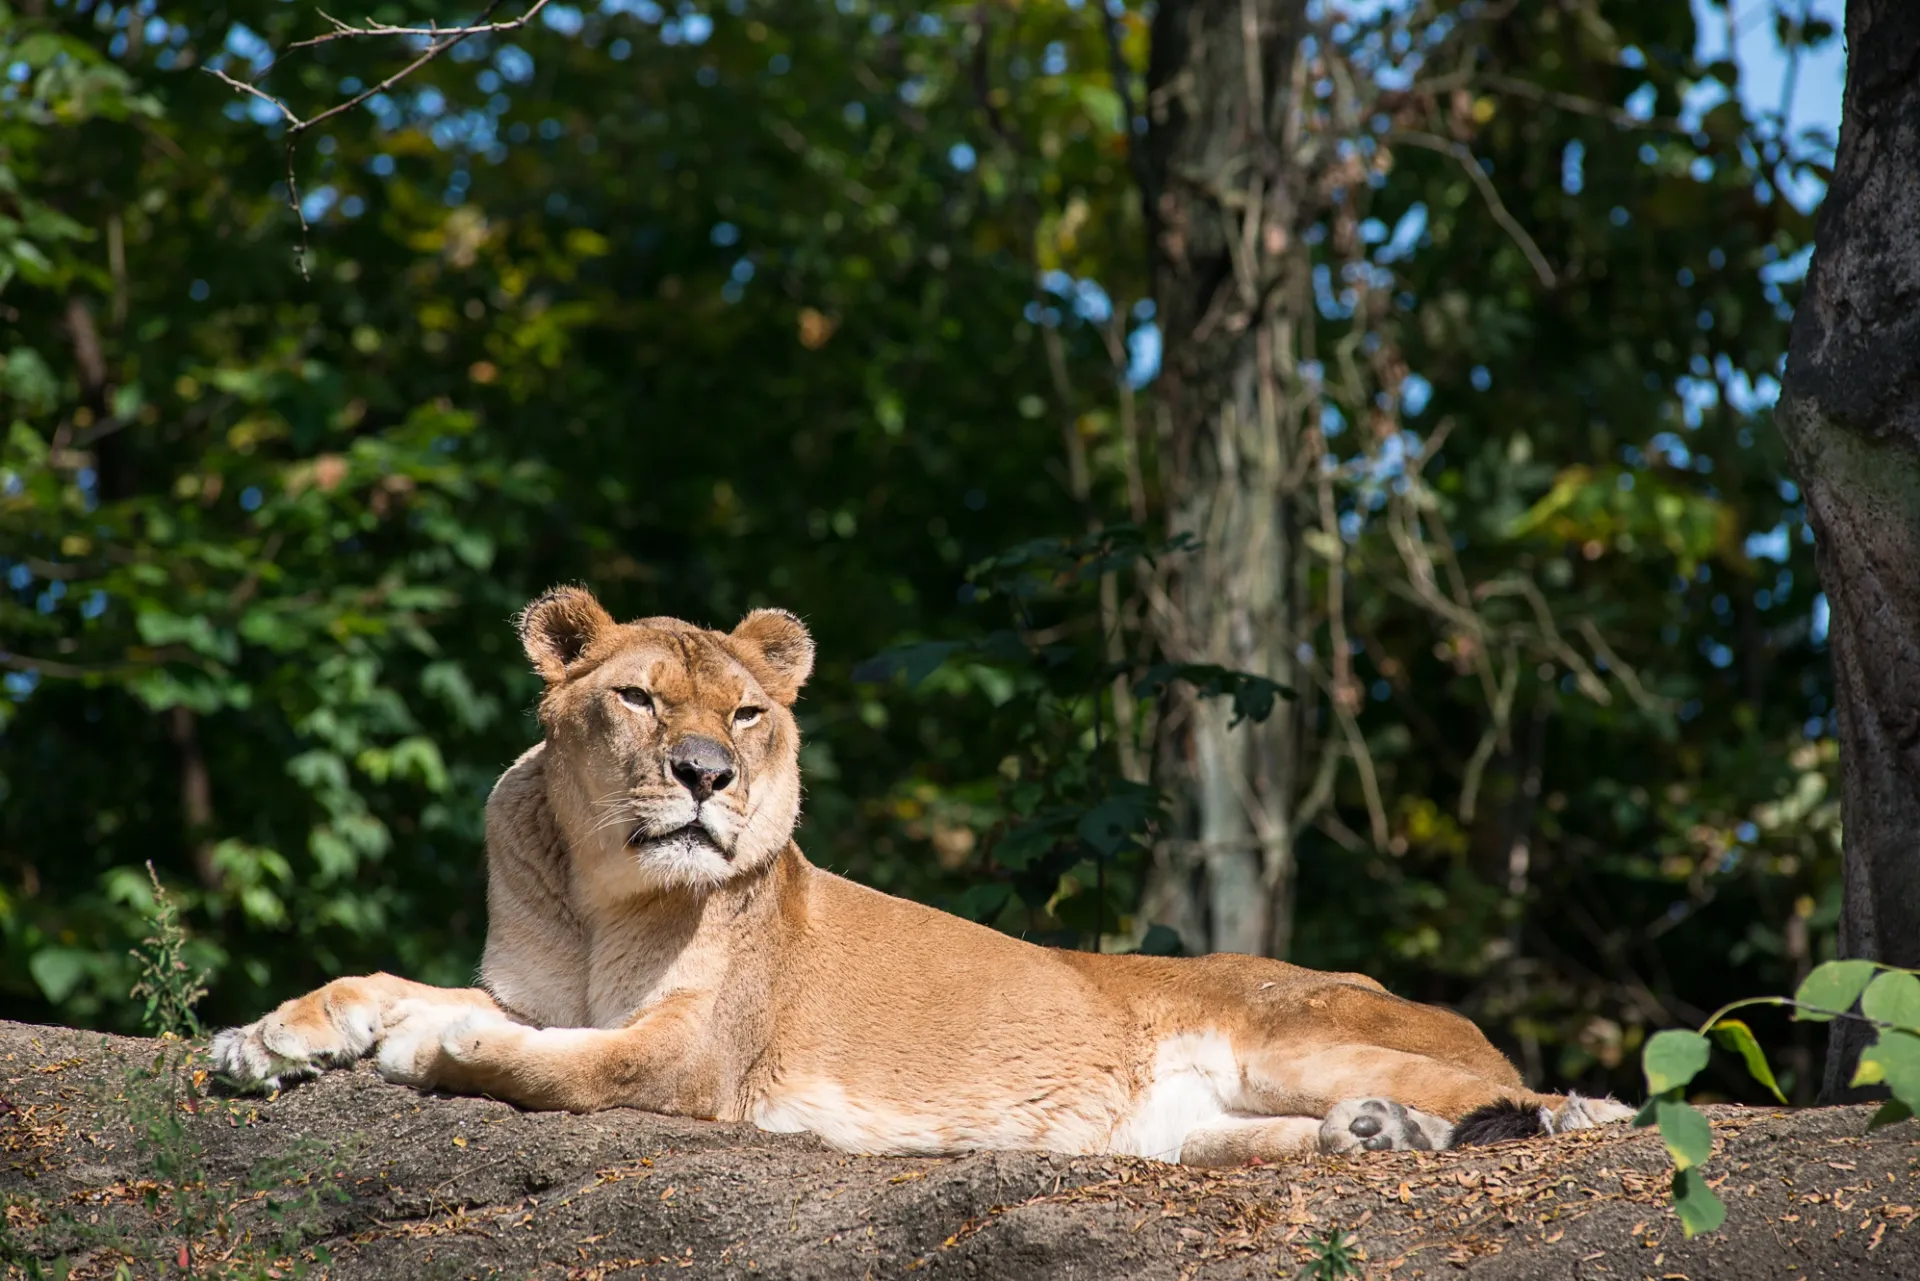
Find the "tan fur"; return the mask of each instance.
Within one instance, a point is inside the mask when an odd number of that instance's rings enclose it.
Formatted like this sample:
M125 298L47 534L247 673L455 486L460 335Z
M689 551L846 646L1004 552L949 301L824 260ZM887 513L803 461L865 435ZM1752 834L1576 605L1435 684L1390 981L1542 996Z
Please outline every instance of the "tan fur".
M1470 1110L1504 1098L1561 1113L1565 1099L1527 1091L1511 1064L1463 1017L1391 996L1370 979L1233 954L1181 960L1049 950L834 876L811 865L790 838L799 810L798 731L789 707L812 668L812 641L792 615L759 610L725 634L664 618L617 625L584 590L565 589L537 600L522 618L523 643L548 685L539 710L546 737L504 773L487 804L489 933L478 988L447 992L382 975L337 981L215 1041L216 1062L241 1081L264 1082L372 1052L390 1078L547 1109L584 1111L620 1106L814 1132L842 1150L912 1154L1029 1146L1076 1153L1121 1152L1215 1164L1355 1148L1342 1102L1383 1095L1417 1114L1402 1145L1424 1146ZM704 799L669 761L703 739L731 757L735 769Z

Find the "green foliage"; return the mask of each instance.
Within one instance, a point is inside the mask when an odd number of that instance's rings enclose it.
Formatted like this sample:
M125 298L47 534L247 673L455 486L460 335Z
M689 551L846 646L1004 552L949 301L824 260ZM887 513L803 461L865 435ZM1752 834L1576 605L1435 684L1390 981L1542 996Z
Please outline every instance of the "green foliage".
M153 891L153 931L133 953L140 977L129 994L136 1000L144 998L142 1025L149 1035L186 1039L198 1036L202 1030L194 1009L205 995L204 972L193 969L186 958L187 938L175 905L162 886L151 862L146 865Z
M119 1276L303 1277L331 1263L325 1248L309 1244L325 1229L327 1207L349 1199L343 1184L354 1142L297 1141L282 1156L253 1164L238 1180L213 1172L195 1127L209 1123L252 1124L243 1106L202 1093L207 1076L201 1057L190 1047L167 1043L146 1063L135 1065L110 1086L111 1101L103 1107L115 1145L124 1144L137 1164L137 1176L126 1181L141 1191L141 1200L81 1218L63 1203L30 1196L15 1201L24 1230L14 1231L11 1216L0 1227L0 1260L29 1277L65 1277L79 1259L114 1265Z
M1711 1046L1704 1035L1672 1028L1658 1033L1649 1039L1641 1054L1649 1095L1657 1096L1679 1087L1691 1080L1708 1061Z
M1725 1221L1726 1207L1708 1184L1704 1173L1698 1168L1676 1169L1671 1186L1675 1210L1682 1223L1685 1236L1692 1237L1717 1230Z
M1920 978L1905 971L1887 970L1879 973L1866 987L1860 998L1861 1014L1881 1025L1895 1028L1920 1029Z
M302 138L294 160L311 230L310 281L294 267L283 127L202 70L212 61L310 113L405 66L397 41L288 47L322 30L309 5L158 5L8 7L0 138L0 1012L129 1031L151 1015L133 949L150 931L152 860L187 934L176 960L206 977L205 1021L240 1021L337 973L389 968L429 982L465 982L484 936L480 808L493 777L534 739L532 678L505 620L551 583L586 580L621 617L668 613L723 625L761 603L802 611L823 657L801 703L808 796L802 846L832 869L1054 943L1203 950L1145 899L1148 871L1189 857L1156 846L1169 688L1200 687L1247 719L1297 712L1330 765L1290 850L1299 886L1290 960L1371 973L1406 995L1455 1002L1556 1081L1624 1088L1649 1029L1749 991L1787 991L1832 948L1839 850L1829 692L1802 501L1785 487L1763 392L1777 374L1810 217L1778 193L1820 164L1820 147L1727 101L1690 129L1663 124L1711 87L1686 5L1520 6L1494 32L1457 5L1345 24L1328 46L1364 63L1419 50L1379 121L1468 145L1505 200L1504 222L1455 156L1370 131L1352 219L1314 226L1299 266L1315 298L1286 412L1312 415L1328 443L1330 528L1297 530L1296 563L1320 606L1300 642L1331 655L1330 593L1344 590L1351 727L1338 723L1328 672L1263 682L1143 645L1158 569L1182 555L1164 502L1146 242L1103 9L1051 0L1010 9L762 0L662 11L577 5L579 19L470 42ZM1799 1034L1760 1027L1784 1094L1806 1097L1812 1062ZM1146 17L1136 4L1115 19L1124 64L1145 67ZM471 7L421 0L385 18L447 24ZM1508 228L1518 222L1556 272L1545 288Z
M1354 1236L1337 1227L1332 1227L1309 1237L1305 1244L1310 1256L1309 1262L1296 1274L1300 1281L1350 1281L1364 1276L1364 1266Z
M1822 963L1809 973L1793 998L1763 997L1734 1002L1711 1015L1697 1032L1669 1028L1649 1038L1640 1055L1650 1098L1634 1124L1656 1124L1675 1164L1674 1203L1688 1237L1714 1230L1724 1221L1726 1210L1700 1170L1711 1156L1711 1131L1705 1116L1684 1101L1687 1088L1708 1065L1711 1038L1738 1055L1750 1076L1784 1103L1768 1060L1746 1022L1728 1017L1737 1008L1765 1005L1791 1007L1798 1022L1818 1023L1840 1018L1862 1019L1877 1028L1876 1040L1862 1051L1853 1086L1885 1085L1892 1096L1869 1121L1869 1130L1908 1119L1920 1108L1920 974L1863 960L1839 960Z
M1739 1055L1749 1076L1765 1088L1776 1101L1785 1104L1787 1100L1781 1090L1762 1049L1749 1026L1742 1020L1722 1017L1711 1026L1710 1035L1721 1047Z
M1831 961L1814 969L1800 985L1794 998L1799 1018L1807 1021L1825 1022L1851 1009L1873 978L1877 968L1873 962L1862 960Z
M995 807L1003 820L987 833L984 864L974 882L948 902L960 914L1066 942L1088 939L1105 948L1122 944L1101 938L1137 904L1167 799L1159 789L1124 773L1105 737L1118 731L1113 699L1155 700L1174 682L1185 682L1200 699L1227 698L1235 721L1264 719L1290 690L1270 679L1209 664L1158 661L1134 644L1116 645L1100 599L1114 576L1141 573L1194 550L1187 536L1150 544L1136 526L1119 522L1079 539L1041 537L976 562L967 572L966 599L976 608L1006 607L1006 627L976 624L969 640L917 641L891 647L853 667L854 680L918 687L942 671L963 694L983 684L1004 717L1011 754L1002 758Z
M25 1200L23 1221L43 1223L37 1238L0 1234L0 1258L31 1276L65 1276L78 1252L117 1258L120 1273L237 1276L307 1276L310 1263L328 1263L324 1250L306 1251L305 1244L320 1226L323 1202L344 1200L345 1147L304 1140L279 1159L257 1163L238 1184L213 1177L193 1125L203 1112L223 1113L230 1124L239 1124L235 1103L207 1096L202 1088L210 1077L196 1048L178 1043L201 1032L194 1008L206 991L186 958L187 940L175 906L149 862L151 933L133 955L141 977L131 996L145 1000L143 1019L148 1034L167 1038L150 1063L135 1066L118 1081L102 1111L131 1135L131 1150L143 1166L141 1220L131 1227L110 1213L104 1224L97 1213L84 1221L70 1211ZM263 1201L273 1231L239 1230L236 1220L242 1204L257 1201L260 1192L276 1193ZM44 1260L54 1241L72 1242L49 1267Z

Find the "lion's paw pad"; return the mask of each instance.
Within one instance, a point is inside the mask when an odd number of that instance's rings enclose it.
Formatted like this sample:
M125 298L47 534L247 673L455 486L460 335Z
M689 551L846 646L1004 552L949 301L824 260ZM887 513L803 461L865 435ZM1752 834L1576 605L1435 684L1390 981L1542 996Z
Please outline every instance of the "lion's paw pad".
M1430 1150L1446 1146L1447 1122L1384 1098L1365 1098L1343 1101L1329 1111L1323 1121L1319 1134L1319 1147L1325 1153L1345 1153L1363 1150L1372 1151Z

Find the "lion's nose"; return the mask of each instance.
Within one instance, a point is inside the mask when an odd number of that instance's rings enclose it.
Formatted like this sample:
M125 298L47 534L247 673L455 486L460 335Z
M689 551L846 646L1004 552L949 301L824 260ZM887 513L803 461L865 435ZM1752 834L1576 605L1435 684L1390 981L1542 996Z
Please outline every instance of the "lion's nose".
M689 791L696 801L704 801L716 792L725 789L735 778L734 761L726 747L715 740L702 736L690 735L676 742L669 752L669 764L674 777Z

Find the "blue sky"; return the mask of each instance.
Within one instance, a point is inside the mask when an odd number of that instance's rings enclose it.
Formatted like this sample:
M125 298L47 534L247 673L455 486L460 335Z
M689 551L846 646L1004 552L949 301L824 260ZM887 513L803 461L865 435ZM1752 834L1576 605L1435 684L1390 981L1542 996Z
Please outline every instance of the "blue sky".
M1775 36L1774 17L1777 7L1826 19L1838 29L1843 26L1843 0L1730 0L1734 19L1734 60L1741 69L1739 92L1749 111L1776 111L1781 106L1788 62ZM1802 52L1788 113L1788 131L1796 134L1808 127L1819 127L1831 138L1836 137L1840 120L1845 61L1842 39L1835 38L1816 50ZM1691 0L1698 31L1697 56L1704 61L1724 59L1726 55L1727 10L1703 0ZM1792 193L1802 207L1820 193L1816 187Z
M1751 108L1776 109L1780 101L1786 64L1773 33L1774 0L1733 0L1736 30L1735 52L1742 71L1741 95ZM1790 114L1792 126L1819 125L1836 132L1839 123L1845 59L1841 41L1836 38L1818 50L1803 54ZM1691 0L1701 37L1696 51L1703 59L1724 57L1726 12L1701 0ZM1842 28L1842 0L1813 0L1805 5L1806 12ZM1798 10L1798 4L1789 2L1790 9Z

